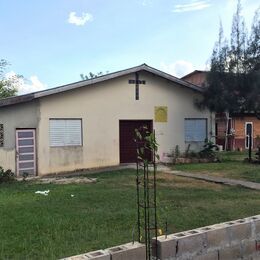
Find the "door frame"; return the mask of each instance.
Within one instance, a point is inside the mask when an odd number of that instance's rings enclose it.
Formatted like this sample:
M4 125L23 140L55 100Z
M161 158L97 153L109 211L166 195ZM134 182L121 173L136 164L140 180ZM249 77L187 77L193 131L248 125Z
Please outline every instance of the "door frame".
M135 121L133 122L140 121L145 121L150 122L151 126L151 129L153 132L154 128L154 123L153 119L119 119L118 124L118 128L119 132L118 130L119 146L119 164L123 164L121 162L121 150L120 135L120 122L123 121Z
M38 167L37 160L37 151L36 134L36 128L16 128L15 131L15 164L16 176L19 177L20 177L19 173L18 160L18 131L26 131L30 130L33 131L34 135L34 154L33 152L34 158L34 173L36 173L32 176L37 176L38 174L38 170L37 165Z
M251 125L251 130L252 132L251 137L252 141L251 139L252 149L254 146L254 136L253 132L254 134L253 122L245 122L245 127L244 125L245 131L245 149L249 149L249 145L247 145L247 137L249 138L247 134L247 125Z

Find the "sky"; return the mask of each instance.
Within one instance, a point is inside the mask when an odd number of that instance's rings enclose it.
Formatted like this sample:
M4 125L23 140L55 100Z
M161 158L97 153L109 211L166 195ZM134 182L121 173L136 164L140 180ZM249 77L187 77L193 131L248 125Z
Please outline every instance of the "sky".
M0 48L0 59L6 59L10 64L6 71L7 77L19 74L25 77L19 81L19 94L31 92L79 81L81 73L113 72L139 65L144 63L178 77L182 76L196 69L207 69L214 44L218 37L219 24L221 19L225 34L228 38L231 30L232 16L236 9L237 0L36 0L0 0L0 29L1 33ZM258 0L241 0L244 18L249 29L256 9L260 6Z

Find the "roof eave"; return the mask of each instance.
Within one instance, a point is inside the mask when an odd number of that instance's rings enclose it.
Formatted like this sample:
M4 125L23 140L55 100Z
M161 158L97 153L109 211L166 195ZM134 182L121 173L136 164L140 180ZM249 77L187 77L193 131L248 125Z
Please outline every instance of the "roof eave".
M31 101L35 99L35 97L34 93L32 93L28 94L19 96L11 97L0 100L0 107L2 107L18 104L27 102Z

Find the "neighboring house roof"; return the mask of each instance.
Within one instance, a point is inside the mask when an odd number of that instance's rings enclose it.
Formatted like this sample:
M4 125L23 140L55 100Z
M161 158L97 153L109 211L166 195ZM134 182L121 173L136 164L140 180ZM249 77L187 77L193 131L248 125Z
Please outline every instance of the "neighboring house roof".
M203 89L206 85L206 76L209 71L198 70L194 70L194 71L182 77L181 79L193 84L194 85L199 86ZM233 117L249 116L256 116L260 118L260 112L246 111L241 112L233 112L229 114ZM222 113L218 113L220 119L221 116L219 115ZM223 115L223 117L226 117L226 115Z
M201 87L205 87L206 83L206 78L208 71L196 70L194 70L194 71L182 77L181 79L193 84Z
M57 87L45 90L27 94L13 97L7 98L0 100L0 107L3 107L16 104L21 103L27 102L36 99L47 96L60 93L71 90L101 82L134 73L142 71L145 71L153 74L180 85L191 89L199 92L203 92L202 88L198 86L175 77L171 75L149 66L143 63L142 65L123 70L117 72L111 73L94 78L73 83Z
M198 70L194 70L193 72L187 74L180 78L183 79L187 78L195 74L206 73L209 71Z

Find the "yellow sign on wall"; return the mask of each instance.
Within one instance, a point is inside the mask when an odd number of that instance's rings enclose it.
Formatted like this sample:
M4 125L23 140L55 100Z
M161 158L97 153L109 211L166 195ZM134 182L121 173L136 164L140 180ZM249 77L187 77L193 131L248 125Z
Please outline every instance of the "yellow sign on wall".
M167 106L156 106L155 109L155 122L167 122L168 120L168 110Z

